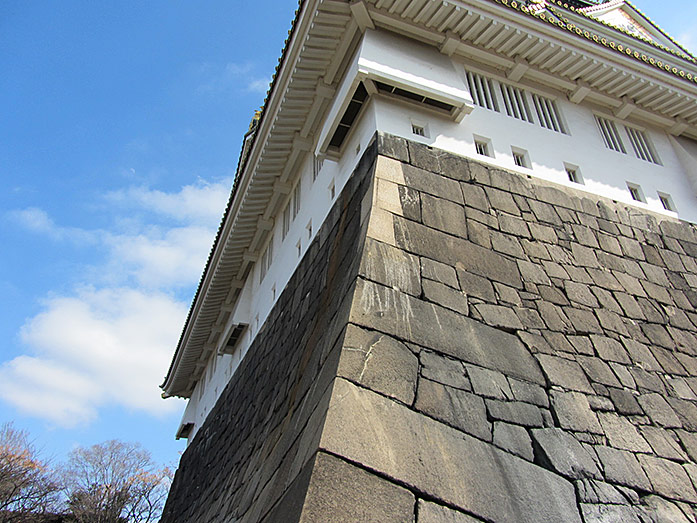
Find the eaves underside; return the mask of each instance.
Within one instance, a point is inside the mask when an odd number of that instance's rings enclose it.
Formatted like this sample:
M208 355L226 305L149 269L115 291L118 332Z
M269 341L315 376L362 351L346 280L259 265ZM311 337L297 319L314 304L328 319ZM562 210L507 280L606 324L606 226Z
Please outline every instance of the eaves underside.
M682 131L697 136L697 78L691 73L675 74L657 66L618 49L609 47L569 28L550 23L509 0L487 0L475 6L439 0L369 0L351 3L338 0L306 0L301 2L276 72L248 155L238 169L230 199L163 387L165 394L188 397L213 351L224 344L225 328L247 273L255 261L268 236L270 224L289 191L298 167L305 154L313 148L315 132L326 111L343 72L342 68L366 22L351 12L358 9L369 16L369 24L411 36L472 60L489 61L507 75L530 75L537 81L551 81L554 88L572 98L581 85L596 100L617 110L630 99L638 117L651 116L654 122L668 127L678 122ZM599 55L593 56L578 46L579 41L598 50ZM614 53L615 62L604 59L603 53ZM514 11L501 18L503 8Z

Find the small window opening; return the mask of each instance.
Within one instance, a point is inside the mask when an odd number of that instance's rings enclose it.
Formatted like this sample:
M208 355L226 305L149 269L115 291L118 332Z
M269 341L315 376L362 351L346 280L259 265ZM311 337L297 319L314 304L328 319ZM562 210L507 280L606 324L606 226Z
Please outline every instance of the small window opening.
M282 216L282 239L285 239L289 231L291 220L291 205L290 200L283 209Z
M517 148L513 147L512 150L513 161L516 166L526 168L530 168L530 163L528 157L527 151Z
M301 181L299 180L295 187L293 192L292 199L292 214L293 220L297 216L300 210L301 200Z
M312 221L311 221L307 224L306 228L308 237L308 241L311 241L312 239L313 230L312 225Z
M569 164L565 164L565 171L567 175L569 181L573 183L580 184L584 184L583 178L578 167Z
M640 185L634 184L627 182L627 186L632 199L635 201L646 203Z
M313 182L317 177L322 168L324 160L316 156L314 156L313 161Z
M426 135L425 128L422 126L412 123L412 132L413 134L418 136L425 137Z
M676 212L676 209L671 196L668 194L659 192L658 195L661 203L664 209L672 212Z
M333 201L335 197L335 192L336 192L335 188L335 184L334 180L332 180L329 186L329 190L330 200L332 200Z
M301 241L299 240L296 245L297 257L299 258L301 257L302 247Z
M478 154L484 156L493 157L489 140L485 138L475 136L474 142L475 144L475 149Z

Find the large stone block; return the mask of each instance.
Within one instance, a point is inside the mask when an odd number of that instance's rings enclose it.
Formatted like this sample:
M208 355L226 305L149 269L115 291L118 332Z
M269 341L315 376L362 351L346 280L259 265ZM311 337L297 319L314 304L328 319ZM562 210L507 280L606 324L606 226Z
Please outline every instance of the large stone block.
M453 510L447 507L423 500L419 500L418 505L418 510L417 521L420 523L476 523L482 521L458 511Z
M322 448L428 494L430 498L439 500L485 519L503 522L533 522L580 521L573 485L560 477L524 460L497 449L492 445L478 440L440 422L427 418L383 397L342 380L337 380L321 443Z
M394 236L396 245L412 253L431 258L441 262L511 286L519 289L523 287L518 267L514 261L504 256L466 240L452 236L442 232L408 220L395 216L394 221Z
M541 461L552 470L567 477L574 479L585 478L591 478L600 479L602 476L593 456L583 447L579 441L570 434L558 428L548 428L546 429L536 429L531 431L535 449Z
M338 369L338 375L361 384L371 389L399 400L410 405L414 400L419 365L418 358L402 343L386 335L372 331L366 331L350 324L347 329Z
M487 413L484 402L480 397L468 392L422 378L419 382L418 395L414 406L418 410L480 439L491 441L492 437L492 430L491 425L487 420Z
M516 336L487 326L432 303L428 303L405 294L368 281L358 280L351 317L353 323L384 332L401 339L415 343L479 366L499 371L506 375L541 384L545 383L537 363Z

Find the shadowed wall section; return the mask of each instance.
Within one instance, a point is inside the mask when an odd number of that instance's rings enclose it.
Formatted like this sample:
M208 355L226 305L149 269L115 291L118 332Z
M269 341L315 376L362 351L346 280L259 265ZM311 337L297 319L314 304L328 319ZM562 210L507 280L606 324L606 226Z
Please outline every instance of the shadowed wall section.
M399 138L380 134L364 157L312 248L207 422L184 455L163 521L328 521L410 521L433 522L512 521L693 521L697 504L697 234L694 225L661 218L577 191L507 172Z
M183 455L161 522L177 522L256 521L262 518L293 482L295 500L301 503L307 486L301 486L313 464L341 349L341 339L346 326L365 233L361 233L361 207L363 198L369 191L377 150L374 142L366 152L261 329L239 367L196 436Z

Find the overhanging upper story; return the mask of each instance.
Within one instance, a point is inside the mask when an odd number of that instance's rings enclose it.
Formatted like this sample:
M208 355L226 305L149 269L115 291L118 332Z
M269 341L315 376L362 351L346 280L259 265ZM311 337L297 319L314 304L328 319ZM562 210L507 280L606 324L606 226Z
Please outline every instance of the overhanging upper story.
M516 89L542 99L582 106L619 126L628 149L632 130L657 129L686 149L697 136L697 66L694 58L651 24L639 24L652 38L595 19L609 13L612 2L595 7L589 2L519 2L512 0L449 1L433 0L370 0L351 2L332 0L304 0L301 4L256 130L240 163L231 197L170 368L162 387L166 395L189 397L217 355L232 352L246 324L239 317L253 317L243 295L250 292L248 280L253 268L269 262L268 245L293 197L297 179L304 167L325 158L340 171L352 166L345 156L350 135L372 100L389 108L403 103L435 118L433 134L446 133L488 113L485 81L495 82L500 113L506 103L515 104ZM378 115L374 108L372 126L390 125L388 110ZM411 43L409 48L392 44L400 38ZM542 121L545 109L530 118ZM687 164L694 151L685 150Z

